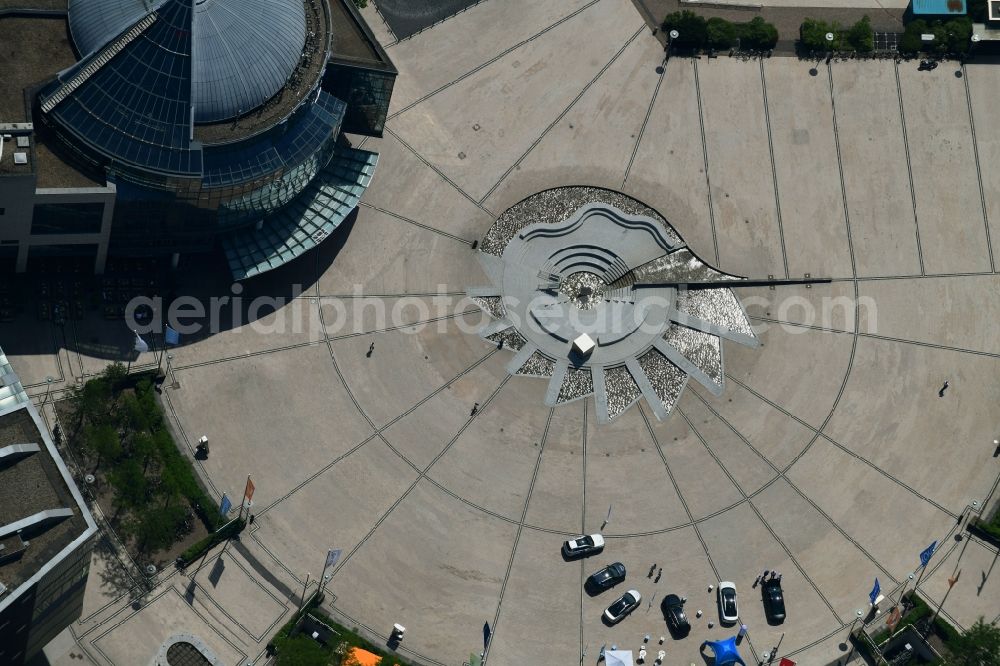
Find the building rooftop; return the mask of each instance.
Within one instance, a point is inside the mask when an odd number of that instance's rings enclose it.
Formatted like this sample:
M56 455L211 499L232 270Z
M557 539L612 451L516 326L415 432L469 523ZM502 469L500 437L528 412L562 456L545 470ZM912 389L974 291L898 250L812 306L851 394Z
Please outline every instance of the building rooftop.
M0 123L31 122L30 104L25 99L24 90L52 78L56 72L72 66L77 60L68 36L65 18L57 16L50 18L22 18L0 17L0 69L3 73L3 87L0 93Z
M171 79L181 80L189 87L191 112L195 122L217 122L236 117L260 106L285 85L301 58L306 39L306 11L301 0L134 0L70 0L68 12L69 27L78 52L85 57L104 48L146 17L156 17L170 26L146 31L143 41L154 42L151 48L131 47L144 56L121 73L142 82L141 89L147 94L163 89L172 90ZM159 53L177 53L178 59L155 57Z
M967 12L966 0L912 0L912 9L914 15L965 15Z
M360 17L353 7L349 6L350 0L330 0L329 7L331 12L332 34L331 59L334 61L372 66L395 71L391 61L367 25Z
M60 560L96 533L96 526L45 427L4 354L0 350L0 586L0 611Z

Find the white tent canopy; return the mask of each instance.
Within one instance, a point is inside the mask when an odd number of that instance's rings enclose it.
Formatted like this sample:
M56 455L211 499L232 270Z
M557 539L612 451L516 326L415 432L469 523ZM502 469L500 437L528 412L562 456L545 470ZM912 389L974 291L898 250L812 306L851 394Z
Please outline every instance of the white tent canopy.
M606 666L634 666L633 655L631 650L605 650L605 662Z

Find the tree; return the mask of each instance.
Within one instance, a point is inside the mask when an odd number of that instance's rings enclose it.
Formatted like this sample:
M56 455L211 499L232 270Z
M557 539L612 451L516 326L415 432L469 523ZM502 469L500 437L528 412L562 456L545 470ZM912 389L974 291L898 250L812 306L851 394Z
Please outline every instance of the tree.
M846 36L846 40L850 47L859 52L871 52L874 48L874 38L873 31L869 17L866 15L847 30Z
M113 462L119 458L122 452L119 436L114 427L108 423L103 425L88 425L83 433L84 446L98 457L94 469L99 467L103 461Z
M947 53L964 53L968 51L973 31L971 18L966 17L960 17L951 19L943 23L944 33L943 42Z
M145 504L148 498L148 483L138 462L132 459L126 459L108 474L108 479L116 492L115 499L120 508L140 508Z
M689 10L667 14L663 24L663 29L668 32L675 29L680 35L671 41L672 46L680 48L700 49L707 44L708 36L707 22L704 18Z
M800 28L800 38L803 45L809 51L827 51L840 49L841 35L842 30L839 24L826 22L814 19L805 19ZM830 41L825 38L828 33L834 33L834 40Z
M982 617L976 623L957 639L949 642L948 647L952 654L952 658L948 661L958 666L998 666L1000 662L1000 628L984 622Z
M771 49L776 45L778 38L778 33L777 29L774 25L767 22L761 17L757 16L747 23L740 24L738 28L738 35L740 39L741 48L757 50L764 50Z
M97 423L105 420L110 410L111 399L111 390L104 378L99 378L89 381L81 387L72 390L71 399L79 425L86 423Z
M726 49L730 48L735 44L737 31L736 26L732 23L724 19L717 17L707 19L706 26L707 43L711 48L720 49Z
M116 391L119 387L120 383L124 380L128 373L125 365L119 362L115 362L104 368L103 377L107 380L109 387L112 391Z
M278 666L327 666L331 655L316 641L304 635L299 635L282 640L278 646L277 661Z
M177 537L187 517L187 510L182 504L169 507L150 507L140 512L136 517L129 521L125 528L128 533L135 537L139 550L145 553L157 551L169 547Z
M913 54L919 52L923 47L921 35L928 32L928 27L927 22L921 19L917 19L907 24L903 35L898 44L899 51L906 54Z

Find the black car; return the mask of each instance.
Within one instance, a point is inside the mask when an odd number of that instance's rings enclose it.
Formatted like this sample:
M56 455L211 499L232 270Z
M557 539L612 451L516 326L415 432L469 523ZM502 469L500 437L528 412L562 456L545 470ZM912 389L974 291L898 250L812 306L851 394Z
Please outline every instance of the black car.
M597 571L589 576L585 584L587 589L593 592L601 592L611 588L625 580L626 574L625 566L620 562L615 562Z
M691 628L687 617L683 609L683 602L678 595L668 593L661 603L661 608L666 622L672 634L676 637L682 637L687 636Z
M785 606L780 580L775 579L766 581L762 584L761 589L763 603L766 616L769 623L774 624L782 624L786 617Z

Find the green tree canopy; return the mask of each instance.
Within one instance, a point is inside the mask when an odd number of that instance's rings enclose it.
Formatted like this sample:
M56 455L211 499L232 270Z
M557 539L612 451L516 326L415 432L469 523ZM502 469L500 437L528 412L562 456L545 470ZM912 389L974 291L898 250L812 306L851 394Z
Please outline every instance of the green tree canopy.
M689 10L684 10L667 15L662 27L666 31L676 30L680 34L677 38L672 40L671 44L676 47L698 49L704 47L708 40L708 31L706 19Z
M866 15L848 29L845 36L847 44L853 49L860 52L871 52L874 48L874 37L872 25L869 17Z
M735 45L737 36L737 30L734 24L724 19L717 17L707 19L706 26L707 42L710 47L718 49L728 49Z
M110 423L100 425L88 425L84 431L83 438L84 446L97 456L97 467L103 462L114 462L120 457L122 450L117 430Z
M126 459L108 474L108 479L116 491L116 500L121 507L128 508L140 508L147 502L149 485L138 462L133 459Z
M278 666L327 666L330 659L329 653L316 641L301 634L282 641L278 646L277 661Z
M740 45L742 49L765 50L774 48L778 40L778 32L776 26L765 21L762 17L758 16L746 23L738 24L737 29L738 35L740 39Z
M992 624L985 623L981 617L974 625L958 638L948 644L948 648L952 653L952 658L948 662L959 666L1000 666L1000 629Z

